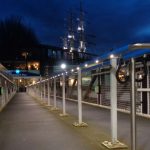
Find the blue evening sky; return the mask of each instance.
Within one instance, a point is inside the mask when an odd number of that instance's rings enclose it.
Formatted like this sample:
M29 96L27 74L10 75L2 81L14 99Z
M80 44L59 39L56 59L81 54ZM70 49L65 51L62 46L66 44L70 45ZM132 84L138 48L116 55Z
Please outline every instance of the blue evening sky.
M95 35L95 38L88 38L89 41L94 43L97 45L88 45L88 52L94 52L100 54L111 49L118 48L127 44L135 43L140 42L150 42L150 0L82 0L85 12L86 26L86 33ZM68 18L69 10L72 9L74 13L75 19L79 14L79 10L80 0L4 0L0 0L0 20L7 18L11 16L20 16L23 18L23 22L33 28L41 43L46 44L58 46L62 46L62 42L60 38L64 35L64 30L65 18Z

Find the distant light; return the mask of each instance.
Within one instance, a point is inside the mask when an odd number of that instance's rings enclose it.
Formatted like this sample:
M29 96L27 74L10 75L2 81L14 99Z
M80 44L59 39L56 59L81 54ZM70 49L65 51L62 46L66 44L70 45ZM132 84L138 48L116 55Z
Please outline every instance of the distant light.
M63 73L62 74L63 76Z
M64 49L68 49L65 45L63 48Z
M95 63L99 63L99 60L96 60Z
M74 72L74 69L71 69L71 72Z
M68 73L67 71L66 74Z
M18 69L15 70L16 74L20 74L20 70Z
M33 79L32 84L35 84L36 81L34 80Z
M108 57L112 58L116 57L112 54Z
M74 35L70 35L69 33L68 38L70 39L74 39Z
M72 35L68 35L68 38L72 38Z
M21 78L19 81L20 82L22 82Z
M85 64L85 67L88 67L88 64Z
M77 67L77 71L78 70L81 68Z
M74 47L70 47L70 51L71 53L74 49Z
M66 68L66 64L62 63L64 64L61 64L61 68L64 69Z
M82 30L83 32L84 30L83 26L78 26L77 30L80 31Z
M135 46L140 46L144 45L140 43L136 43L136 44L133 45Z

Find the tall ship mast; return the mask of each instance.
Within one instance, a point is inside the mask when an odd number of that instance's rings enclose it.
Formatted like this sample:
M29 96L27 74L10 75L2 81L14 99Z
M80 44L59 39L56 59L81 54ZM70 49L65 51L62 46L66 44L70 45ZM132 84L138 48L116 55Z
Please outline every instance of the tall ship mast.
M68 41L68 48L70 53L74 53L73 52L75 49L74 44L75 46L75 39L74 28L73 15L71 11L70 14L68 21L68 37L67 35Z
M80 14L78 20L77 18L78 22L77 31L79 35L79 43L78 52L84 53L85 51L86 53L86 46L85 37L85 32L84 34L85 30L84 13L83 8L81 1L80 4Z

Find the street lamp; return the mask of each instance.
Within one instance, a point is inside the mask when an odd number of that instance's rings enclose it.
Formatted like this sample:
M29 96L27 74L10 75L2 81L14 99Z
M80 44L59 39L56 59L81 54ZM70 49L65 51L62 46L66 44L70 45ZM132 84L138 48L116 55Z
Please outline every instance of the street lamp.
M62 69L66 69L66 64L63 63L62 65L61 63L61 67Z

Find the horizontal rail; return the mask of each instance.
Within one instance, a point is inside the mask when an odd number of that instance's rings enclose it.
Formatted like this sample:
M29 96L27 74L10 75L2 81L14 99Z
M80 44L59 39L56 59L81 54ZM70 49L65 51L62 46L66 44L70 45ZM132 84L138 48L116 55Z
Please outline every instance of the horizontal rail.
M138 88L137 91L140 92L150 92L150 88Z

